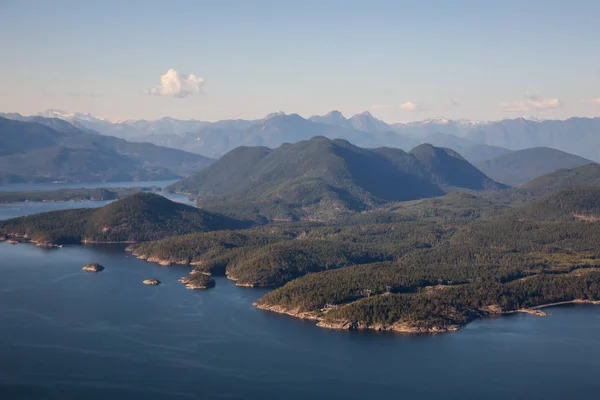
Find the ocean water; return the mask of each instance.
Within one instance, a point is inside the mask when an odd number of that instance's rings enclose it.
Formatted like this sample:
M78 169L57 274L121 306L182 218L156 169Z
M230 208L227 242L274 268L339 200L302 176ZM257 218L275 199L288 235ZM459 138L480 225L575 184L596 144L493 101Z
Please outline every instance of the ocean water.
M0 399L338 399L600 399L600 383L596 376L600 363L600 306L566 306L552 308L550 318L518 314L499 318L477 320L458 332L434 335L405 335L389 333L333 331L316 327L313 323L256 309L251 305L268 290L237 287L228 279L216 277L216 288L190 292L176 280L190 271L185 267L162 267L133 258L121 245L67 246L60 249L41 249L29 244L12 245L0 242ZM27 203L0 208L0 219L66 207L99 206L101 202L74 203ZM80 270L84 263L99 262L107 269L94 275ZM142 280L155 277L163 282L157 287L142 285Z
M186 267L164 267L138 260L116 245L68 246L61 249L41 249L32 245L0 243L0 399L260 399L384 399L395 398L418 399L598 399L600 384L596 376L600 363L600 308L593 306L569 306L552 308L550 317L523 315L477 320L456 333L412 336L389 333L330 331L296 319L256 309L251 304L267 290L237 287L225 278L216 278L216 288L190 292L176 280L189 272ZM94 275L80 270L83 264L99 261L107 269ZM157 287L142 285L142 280L155 277L163 282Z

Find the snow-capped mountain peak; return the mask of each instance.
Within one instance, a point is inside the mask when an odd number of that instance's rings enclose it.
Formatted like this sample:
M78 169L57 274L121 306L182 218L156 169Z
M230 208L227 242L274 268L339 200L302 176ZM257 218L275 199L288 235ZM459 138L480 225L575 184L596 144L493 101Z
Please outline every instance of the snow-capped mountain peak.
M56 118L64 120L71 122L76 120L90 122L106 121L111 122L118 122L108 118L104 118L95 116L90 113L82 113L80 112L70 113L63 110L55 109L50 109L40 112L35 115L47 118Z

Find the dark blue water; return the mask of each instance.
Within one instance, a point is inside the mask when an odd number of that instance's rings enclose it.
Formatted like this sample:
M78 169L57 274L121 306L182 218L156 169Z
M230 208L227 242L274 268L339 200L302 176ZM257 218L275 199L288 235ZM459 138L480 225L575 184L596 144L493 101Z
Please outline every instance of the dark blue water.
M439 335L410 336L391 334L340 332L321 329L309 323L255 309L250 305L266 291L237 287L224 278L217 278L217 287L204 291L188 291L176 279L189 273L187 268L166 268L134 259L118 245L76 246L48 250L29 245L0 243L0 399L323 399L340 398L351 399L599 399L600 383L595 374L600 366L600 306L573 306L550 309L552 316L546 318L521 315L475 321L459 332ZM45 211L53 207L88 206L81 203L37 203L35 211ZM82 265L97 261L107 268L97 275L82 272ZM159 287L144 286L141 281L154 276L164 282ZM23 216L32 209L14 208L12 212ZM0 209L0 218L6 217L8 207Z
M600 361L600 309L593 306L572 306L551 309L553 316L545 318L522 315L476 321L457 333L419 336L328 331L305 322L255 309L250 305L265 291L237 287L224 278L217 278L217 287L204 291L188 291L176 280L187 273L187 268L165 268L135 259L117 247L107 245L94 247L75 246L47 251L28 244L10 245L2 242L0 252L0 398L102 399L107 398L150 399L238 398L255 399L347 398L498 399L597 399L600 385L596 376ZM99 261L107 270L94 275L81 271L81 265ZM155 276L164 283L157 287L142 285L141 280Z

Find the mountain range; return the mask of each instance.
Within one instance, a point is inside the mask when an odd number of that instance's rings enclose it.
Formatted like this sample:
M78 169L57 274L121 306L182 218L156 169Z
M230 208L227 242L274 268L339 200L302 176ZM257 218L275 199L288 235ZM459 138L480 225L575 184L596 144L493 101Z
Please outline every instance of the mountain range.
M499 189L506 187L490 179L453 150L423 144L413 149L408 153L398 148L385 148L367 149L356 146L343 139L332 139L320 136L292 144L284 144L274 150L267 147L239 147L226 154L210 166L171 186L166 190L188 193L198 198L200 206L221 212L233 211L235 215L246 217L253 213L272 219L326 219L344 212L366 210L388 203L437 196L457 188L474 190Z
M565 120L536 120L521 118L490 121L455 120L440 118L414 122L389 124L378 119L366 112L346 118L337 110L322 116L314 116L306 119L294 114L273 113L263 119L249 120L226 120L214 122L165 118L154 121L139 120L113 121L94 117L88 114L68 113L50 109L39 116L65 119L77 127L90 129L102 134L124 138L128 140L154 143L159 145L181 149L216 158L240 145L263 145L275 148L283 143L304 140L320 135L349 140L360 146L373 148L382 146L402 148L406 151L422 143L451 148L458 152L471 162L483 161L511 151L535 147L550 147L577 155L595 161L600 161L600 118L572 118ZM29 118L13 113L3 115L12 119ZM267 138L262 132L268 132Z
M136 181L176 179L186 176L211 163L213 160L201 155L158 146L148 143L133 143L119 138L97 134L85 128L81 129L61 119L32 117L27 121L22 121L0 118L0 183L37 182L63 181L67 182Z

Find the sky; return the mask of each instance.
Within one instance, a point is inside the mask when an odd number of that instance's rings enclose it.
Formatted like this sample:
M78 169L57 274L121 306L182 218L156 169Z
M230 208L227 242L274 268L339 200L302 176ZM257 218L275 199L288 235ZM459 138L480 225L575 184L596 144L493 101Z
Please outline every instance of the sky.
M156 119L164 117L213 121L224 119L254 119L279 110L307 117L337 109L347 116L366 111L388 122L411 121L438 117L489 120L527 116L546 119L562 119L574 116L600 116L600 23L600 0L435 0L393 1L283 0L147 1L127 0L0 0L0 78L0 112L17 112L28 115L49 109L83 112L114 119Z

